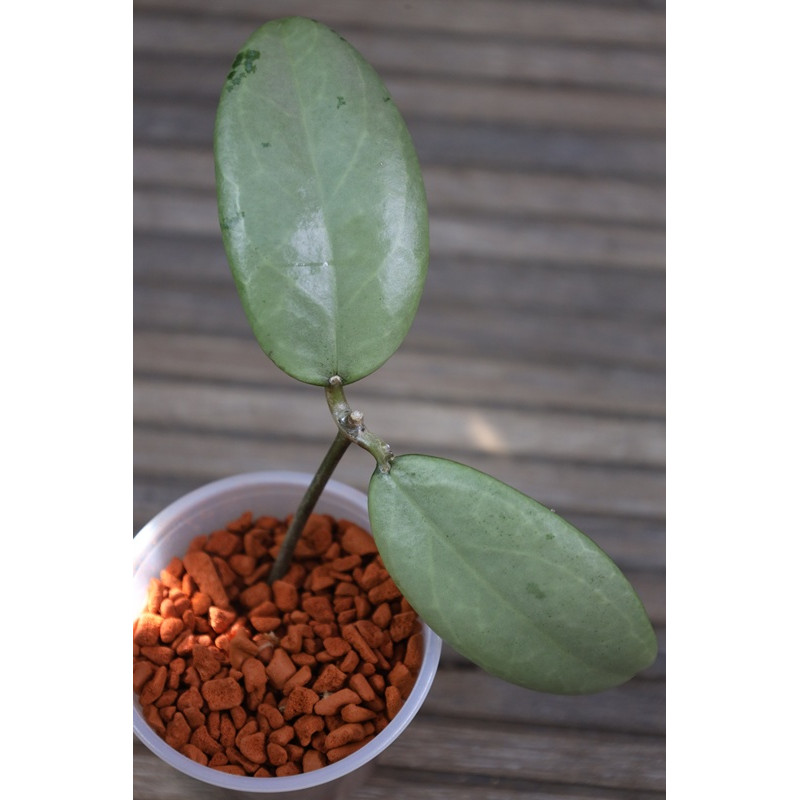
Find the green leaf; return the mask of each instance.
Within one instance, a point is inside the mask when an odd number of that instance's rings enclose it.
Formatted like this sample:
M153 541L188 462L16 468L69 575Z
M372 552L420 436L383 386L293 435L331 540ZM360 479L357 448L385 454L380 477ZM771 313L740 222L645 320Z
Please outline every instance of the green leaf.
M414 608L447 643L487 671L513 683L550 693L577 694L601 691L624 682L653 662L657 648L654 632L638 596L610 558L578 530L550 510L495 478L455 462L427 456L407 455L395 459L389 473L374 472L369 487L369 511L372 531L388 572Z
M248 320L261 347L280 368L299 380L322 386L337 373L347 384L367 375L384 363L404 339L416 313L428 265L428 219L424 187L414 146L402 118L377 74L352 46L324 25L305 18L286 18L259 27L237 55L221 93L215 128L215 157L220 224L227 255Z

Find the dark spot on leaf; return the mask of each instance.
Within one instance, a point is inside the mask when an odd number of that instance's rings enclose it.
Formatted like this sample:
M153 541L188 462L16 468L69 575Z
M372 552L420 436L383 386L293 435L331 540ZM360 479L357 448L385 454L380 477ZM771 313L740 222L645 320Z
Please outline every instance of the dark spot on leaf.
M245 216L244 212L240 211L233 215L228 217L224 217L220 218L220 226L222 230L229 230L235 225L241 222Z
M260 56L260 51L251 49L248 49L237 54L232 64L232 68L227 77L228 84L227 88L229 92L235 87L239 85L246 76L255 72L256 68L255 62Z
M337 109L346 104L346 103L345 99L341 96L337 96Z
M531 594L538 599L543 599L547 596L535 582L529 582L526 587L526 591Z
M261 144L262 148L267 148L271 146L271 143L269 142L262 142Z

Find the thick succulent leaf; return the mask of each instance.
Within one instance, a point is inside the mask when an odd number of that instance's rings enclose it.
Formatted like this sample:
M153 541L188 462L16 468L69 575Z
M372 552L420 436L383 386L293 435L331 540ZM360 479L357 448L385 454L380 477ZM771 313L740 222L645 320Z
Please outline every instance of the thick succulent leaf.
M261 347L283 371L302 381L323 386L336 373L348 384L375 370L394 352L406 335L416 313L428 264L428 219L424 187L414 146L401 116L377 74L352 46L324 25L305 18L285 18L265 24L252 35L236 57L221 94L215 128L215 156L219 212L224 244L246 315Z
M408 455L397 458L387 474L376 470L369 485L369 511L372 530L387 569L412 606L446 642L487 671L513 683L545 692L572 694L596 692L622 683L653 662L657 648L654 632L637 594L609 557L578 530L549 509L494 478L464 465L428 456Z

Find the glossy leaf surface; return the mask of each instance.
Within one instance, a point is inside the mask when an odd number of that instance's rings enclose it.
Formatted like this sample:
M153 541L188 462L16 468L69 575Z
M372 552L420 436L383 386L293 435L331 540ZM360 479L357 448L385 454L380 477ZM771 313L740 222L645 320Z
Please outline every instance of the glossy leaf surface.
M387 569L412 606L446 642L487 671L513 683L541 691L569 694L596 692L622 683L653 662L657 649L654 632L639 599L625 577L603 551L557 514L498 480L464 465L429 456L407 455L396 458L389 473L374 472L369 487L369 509L372 531Z
M377 74L352 46L324 25L302 17L272 21L257 30L238 53L222 91L215 126L215 157L220 223L227 255L248 320L261 347L279 367L297 379L322 386L336 373L348 384L376 370L400 346L416 313L428 265L428 220L424 187L414 147L402 118Z

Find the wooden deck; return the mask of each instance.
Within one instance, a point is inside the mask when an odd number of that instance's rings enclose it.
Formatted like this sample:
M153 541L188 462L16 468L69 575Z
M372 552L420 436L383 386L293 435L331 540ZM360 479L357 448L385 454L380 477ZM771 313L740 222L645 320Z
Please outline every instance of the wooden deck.
M339 31L378 69L406 119L421 159L431 212L431 263L427 287L416 321L401 349L381 370L350 388L349 398L397 453L422 451L459 460L495 475L562 513L605 547L641 593L663 645L657 663L624 687L586 698L557 698L526 691L493 679L446 647L435 684L421 714L381 759L373 782L352 797L454 800L627 800L665 796L665 420L665 181L664 6L660 0L527 1L441 0L431 2L186 0L134 0L134 532L168 502L211 479L266 468L313 471L334 433L321 392L288 379L262 354L248 330L223 253L216 215L211 148L216 101L232 57L252 30L267 19L293 14L314 17ZM165 766L135 741L133 795L136 800L224 797ZM370 456L351 447L335 476L364 489L372 468Z

